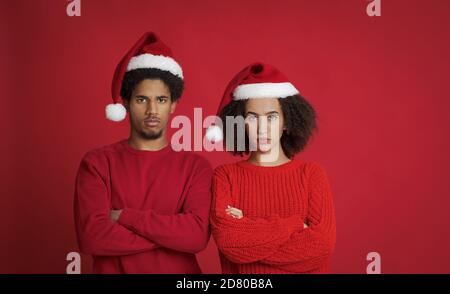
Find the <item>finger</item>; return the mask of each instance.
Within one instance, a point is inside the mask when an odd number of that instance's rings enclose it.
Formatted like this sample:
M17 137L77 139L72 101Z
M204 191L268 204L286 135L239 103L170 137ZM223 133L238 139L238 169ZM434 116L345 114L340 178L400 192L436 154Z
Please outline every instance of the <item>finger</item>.
M243 213L237 210L231 210L230 212L234 214L240 214Z
M240 211L233 211L232 213L236 215L242 215L242 212Z
M240 218L243 216L239 214L231 214L233 217Z

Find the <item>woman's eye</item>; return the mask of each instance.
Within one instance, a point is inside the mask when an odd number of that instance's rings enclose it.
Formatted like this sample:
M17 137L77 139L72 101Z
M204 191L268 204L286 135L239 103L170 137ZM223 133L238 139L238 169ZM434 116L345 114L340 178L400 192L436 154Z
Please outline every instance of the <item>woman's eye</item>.
M268 118L269 121L273 121L278 119L278 116L276 115L269 115Z
M251 121L255 121L256 120L256 116L250 115L246 117L246 120Z

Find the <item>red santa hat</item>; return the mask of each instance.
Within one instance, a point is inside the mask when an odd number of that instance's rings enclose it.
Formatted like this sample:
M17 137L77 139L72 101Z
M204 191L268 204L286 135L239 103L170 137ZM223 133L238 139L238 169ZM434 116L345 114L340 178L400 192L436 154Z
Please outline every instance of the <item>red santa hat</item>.
M286 76L273 66L262 63L253 63L243 69L231 80L226 89L217 112L217 116L219 116L224 107L233 101L249 99L280 98L285 98L294 95L299 94L299 92L292 83L290 83ZM206 132L206 138L210 141L220 142L223 138L223 133L221 128L217 125L211 125Z
M126 116L126 109L122 104L120 94L122 83L125 73L136 69L153 68L167 71L180 78L183 79L182 67L174 59L171 49L158 38L154 32L146 32L126 54L121 60L117 66L113 77L112 86L112 98L114 103L107 105L105 110L107 119L118 122L123 120Z

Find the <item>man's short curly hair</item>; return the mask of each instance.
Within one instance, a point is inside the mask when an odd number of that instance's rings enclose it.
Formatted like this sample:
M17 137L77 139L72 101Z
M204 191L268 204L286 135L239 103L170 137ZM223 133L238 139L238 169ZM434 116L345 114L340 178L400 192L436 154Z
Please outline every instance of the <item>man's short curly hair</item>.
M171 96L171 101L174 102L181 98L184 88L184 81L179 77L169 72L158 69L152 68L145 68L143 69L136 69L125 73L123 80L120 94L122 98L129 101L131 97L132 93L135 88L142 80L149 79L158 79L165 83L169 89Z
M313 134L318 128L316 120L316 113L314 109L308 101L300 95L295 95L284 98L278 98L284 117L284 125L285 129L281 137L280 142L284 152L288 158L292 158L296 154L302 151L306 146ZM219 116L223 122L224 144L232 147L230 151L234 155L238 155L242 156L249 153L249 143L247 133L245 136L245 151L238 150L237 145L238 136L234 136L234 142L227 142L226 117L229 116L235 118L239 116L245 117L245 111L247 100L237 100L230 103L222 109ZM234 134L237 134L237 123L234 126Z

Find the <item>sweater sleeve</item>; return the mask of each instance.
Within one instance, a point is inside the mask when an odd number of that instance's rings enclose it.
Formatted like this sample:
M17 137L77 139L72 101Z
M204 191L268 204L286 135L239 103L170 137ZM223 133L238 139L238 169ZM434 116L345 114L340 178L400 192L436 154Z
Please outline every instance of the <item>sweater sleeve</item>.
M181 213L171 215L163 214L153 210L148 210L142 211L128 208L124 208L118 220L120 224L145 237L159 245L167 248L183 252L196 253L202 250L206 247L210 237L209 222L209 211L211 200L211 193L210 189L211 185L212 168L206 159L198 160L192 171L192 178L187 188L188 190L183 204Z
M264 218L254 218L246 217L244 212L244 217L240 219L236 219L226 214L225 210L227 206L232 204L232 199L230 183L227 174L219 167L214 173L212 185L213 199L210 218L212 231L217 247L226 258L233 262L242 264L255 262L273 255L283 243L287 242L291 234L304 225L300 215L296 215L286 218L275 216Z
M154 249L159 246L136 234L111 220L109 216L111 208L110 199L105 182L106 177L102 170L107 170L106 163L102 164L96 155L88 153L81 162L76 179L74 201L74 217L79 247L81 251L87 254L102 256L118 256L134 254Z
M297 231L290 237L288 241L281 245L275 253L265 258L261 262L278 267L287 271L298 272L304 272L312 270L321 265L328 260L335 246L336 232L335 216L332 198L329 184L326 173L321 166L314 164L311 169L309 184L309 209L307 217L308 228L302 228Z

